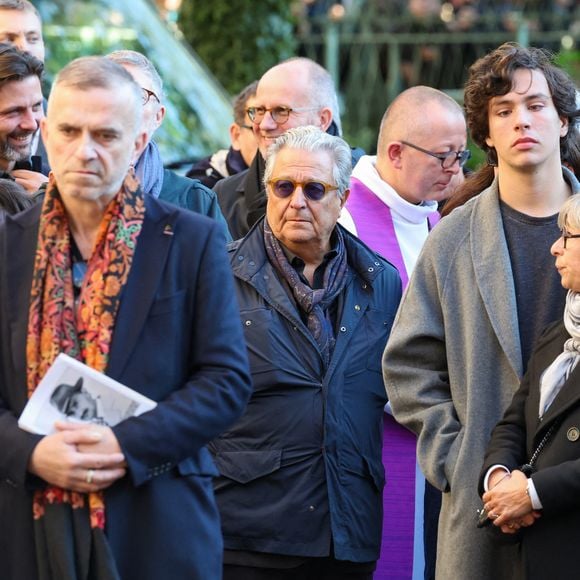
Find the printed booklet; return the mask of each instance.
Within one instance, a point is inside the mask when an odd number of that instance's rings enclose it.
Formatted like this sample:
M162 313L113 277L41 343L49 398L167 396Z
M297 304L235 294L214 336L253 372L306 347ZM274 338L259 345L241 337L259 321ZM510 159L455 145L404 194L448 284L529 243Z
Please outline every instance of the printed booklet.
M18 420L20 428L36 434L49 434L55 431L54 426L55 421L83 422L110 426L114 426L125 419L151 410L158 404L154 401L61 352L56 359L37 387Z

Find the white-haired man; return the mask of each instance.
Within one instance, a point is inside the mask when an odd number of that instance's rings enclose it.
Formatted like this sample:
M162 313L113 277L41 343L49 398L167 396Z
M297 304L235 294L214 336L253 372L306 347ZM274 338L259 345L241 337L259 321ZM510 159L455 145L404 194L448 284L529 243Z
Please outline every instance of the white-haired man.
M266 214L245 237L229 246L255 391L240 422L210 445L221 475L216 481L216 496L221 514L225 548L224 580L301 580L305 578L371 580L380 549L382 493L385 476L381 460L383 406L387 402L379 369L381 355L401 294L401 281L393 267L336 223L347 197L352 153L345 141L314 127L299 127L287 131L274 142L266 162L264 179L267 195Z

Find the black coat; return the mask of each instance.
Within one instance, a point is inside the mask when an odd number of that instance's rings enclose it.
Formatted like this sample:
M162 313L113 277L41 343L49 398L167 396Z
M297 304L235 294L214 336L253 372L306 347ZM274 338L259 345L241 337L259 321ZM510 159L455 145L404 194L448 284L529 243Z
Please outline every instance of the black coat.
M501 464L512 470L523 464L527 463L547 431L554 422L560 421L548 442L538 457L532 479L543 507L541 518L528 528L522 529L519 535L521 543L522 574L524 578L542 580L561 580L577 577L580 561L580 365L574 370L541 420L538 415L540 393L539 382L542 373L562 351L564 343L570 337L565 328L564 323L560 322L549 327L542 336L528 366L528 370L501 422L494 429L488 447L480 480L480 494L484 475L492 465Z

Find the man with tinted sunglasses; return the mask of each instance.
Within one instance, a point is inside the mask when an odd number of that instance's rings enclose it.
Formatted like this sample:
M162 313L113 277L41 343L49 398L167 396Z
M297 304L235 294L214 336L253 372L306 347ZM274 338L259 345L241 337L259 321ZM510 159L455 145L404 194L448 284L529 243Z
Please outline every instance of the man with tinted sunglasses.
M461 107L450 97L438 90L424 86L417 86L403 92L390 104L381 121L376 156L363 156L354 168L351 180L351 192L339 222L391 262L398 270L405 287L423 245L431 229L439 220L438 201L447 195L452 179L460 173L471 153L466 148L467 135L465 119ZM416 556L423 553L424 538L427 569L434 569L437 525L440 500L439 492L429 486L423 494L424 479L416 464L416 441L405 428L397 424L390 414L385 414L383 460L386 470L391 474L389 491L384 495L384 515L383 549L377 570L402 577L423 577L423 559ZM392 549L393 541L398 547L397 551ZM387 524L397 520L397 526ZM423 520L425 524L425 539L423 532Z
M224 580L301 580L308 577L320 580L371 580L380 549L384 474L381 458L383 409L386 399L379 363L401 295L401 281L394 268L336 222L349 194L351 150L341 138L329 135L313 126L288 130L273 143L266 163L264 179L267 196L266 214L246 236L230 245L230 256L249 356L254 392L243 418L210 446L221 474L215 486L225 543Z
M243 236L265 214L266 198L263 183L264 166L268 148L280 135L290 128L312 125L333 135L341 135L341 128L337 95L332 77L322 66L307 58L294 58L283 62L266 71L259 81L254 105L248 108L248 115L253 124L253 129L257 139L259 151L248 169L217 183L214 188L234 240ZM352 165L364 153L359 148L352 151Z

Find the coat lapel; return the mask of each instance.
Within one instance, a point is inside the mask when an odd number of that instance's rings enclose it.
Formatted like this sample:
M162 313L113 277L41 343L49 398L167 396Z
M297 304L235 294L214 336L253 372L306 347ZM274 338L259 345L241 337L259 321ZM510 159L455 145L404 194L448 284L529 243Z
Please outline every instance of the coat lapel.
M42 204L39 203L28 211L24 212L13 218L6 218L6 252L18 253L19 259L6 260L6 284L7 290L5 312L9 321L11 340L12 359L15 365L15 371L18 377L26 377L26 357L19 355L26 353L26 346L30 300L30 293L37 242L39 219Z
M128 282L124 289L117 317L107 374L117 377L121 375L136 344L155 296L164 268L173 237L178 211L167 210L149 196L145 196L147 209L142 231L139 238ZM42 204L38 204L29 210L6 220L6 246L8 252L18 247L18 254L24 258L17 260L7 260L6 273L7 303L5 311L9 319L12 356L17 376L26 376L26 361L24 356L16 356L16 353L25 353L30 292L37 241L39 218Z
M470 235L470 243L476 283L483 301L489 319L500 344L515 372L522 377L523 367L517 313L517 308L512 270L506 241L503 231L503 225L499 205L497 186L495 182L489 189L480 194L471 217ZM474 334L476 337L478 329L474 329Z
M543 430L547 426L551 424L553 420L567 411L572 407L578 405L580 398L580 392L577 387L580 381L580 364L578 364L569 377L544 415L542 420L538 425L538 432ZM570 338L563 323L559 327L560 332L552 340L553 346L546 351L544 370L548 367L563 350L565 341ZM537 380L535 392L535 411L538 412L539 408L539 395L540 391L539 387L540 375Z
M179 213L177 209L172 211L159 204L150 196L145 195L146 212L142 230L139 236L129 278L123 291L112 342L110 357L106 373L113 377L120 377L135 347L155 297L163 273L175 230Z

